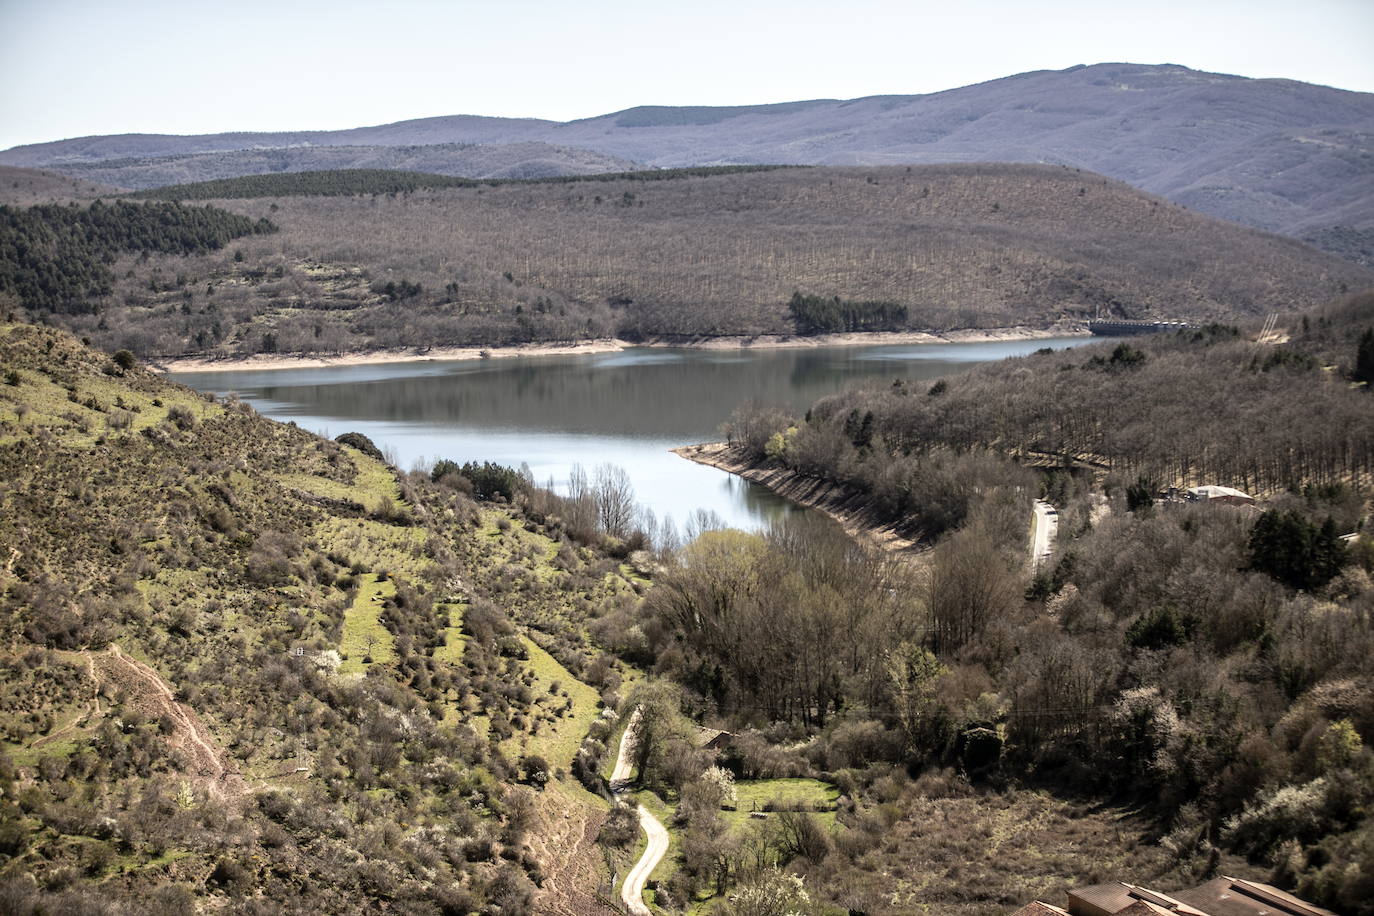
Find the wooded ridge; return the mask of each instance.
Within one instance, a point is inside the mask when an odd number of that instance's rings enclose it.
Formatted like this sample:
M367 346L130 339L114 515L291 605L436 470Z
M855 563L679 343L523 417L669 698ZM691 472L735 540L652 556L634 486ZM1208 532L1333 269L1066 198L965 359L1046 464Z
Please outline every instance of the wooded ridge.
M435 189L371 196L287 197L218 202L218 207L280 227L277 235L242 240L216 254L186 258L150 254L119 263L113 292L92 300L90 315L53 318L102 346L149 355L286 353L321 354L416 346L490 346L542 341L803 333L824 327L871 327L871 317L822 316L824 302L881 303L877 327L937 330L1045 325L1093 316L1179 318L1200 321L1287 311L1374 284L1374 273L1289 240L1218 222L1088 172L1049 166L959 165L887 168L688 171L670 180L644 181L641 176Z

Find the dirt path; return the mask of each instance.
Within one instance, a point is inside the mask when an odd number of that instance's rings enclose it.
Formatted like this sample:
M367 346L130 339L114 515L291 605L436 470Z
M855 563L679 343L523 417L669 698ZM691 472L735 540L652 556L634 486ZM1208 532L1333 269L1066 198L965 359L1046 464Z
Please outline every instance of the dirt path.
M541 822L529 836L530 845L539 859L545 875L541 888L538 912L552 916L613 916L616 911L597 898L597 890L608 882L604 860L595 842L606 813L587 801L577 798L574 792L555 782L550 784L541 797Z
M108 654L103 657L109 677L128 691L135 706L152 717L170 719L173 726L167 742L187 757L190 773L207 792L221 800L237 798L246 793L246 786L225 756L213 743L213 738L195 713L177 701L171 688L153 668L122 653L117 645L112 644Z
M38 747L51 742L80 727L101 715L99 696L99 683L93 659L89 651L83 651L79 654L84 658L92 685L92 695L86 707L85 711L75 716L71 721L52 732L32 742L31 747Z
M643 891L649 877L669 849L669 835L664 825L642 805L637 805L640 826L648 838L648 845L644 853L626 877L621 889L621 900L634 916L653 916L643 900ZM632 737L639 714L636 709L626 728L620 744L616 765L611 776L611 787L616 796L623 799L628 793L632 766L630 757L633 751Z

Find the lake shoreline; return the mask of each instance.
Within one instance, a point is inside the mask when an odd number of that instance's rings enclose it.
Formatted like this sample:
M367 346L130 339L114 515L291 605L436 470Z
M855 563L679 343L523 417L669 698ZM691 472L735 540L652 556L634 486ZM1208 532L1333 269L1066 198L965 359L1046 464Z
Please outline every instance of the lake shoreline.
M250 371L357 366L410 362L452 361L609 353L639 347L710 350L799 349L839 346L872 346L910 344L973 343L1091 336L1080 322L1066 322L1043 328L1021 327L943 331L860 332L809 336L775 335L674 338L656 338L636 343L612 337L560 343L527 344L504 347L421 348L417 347L382 349L317 356L282 354L260 354L219 358L205 356L147 360L147 366L164 373Z
M756 462L723 441L678 447L670 451L689 461L721 470L762 486L790 502L820 512L835 522L855 541L888 553L914 558L924 552L925 546L899 533L893 525L878 519L864 497L839 485L804 476L788 469Z

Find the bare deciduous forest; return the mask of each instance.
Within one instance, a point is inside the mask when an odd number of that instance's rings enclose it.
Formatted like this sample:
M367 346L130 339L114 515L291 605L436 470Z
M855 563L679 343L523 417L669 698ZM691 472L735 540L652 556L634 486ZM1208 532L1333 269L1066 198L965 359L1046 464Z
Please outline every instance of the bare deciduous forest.
M1367 484L1374 473L1374 431L1367 392L1349 384L1359 377L1360 339L1374 319L1374 296L1366 294L1309 314L1291 316L1282 341L1255 342L1255 332L1220 324L1073 351L1048 352L978 368L925 387L904 384L847 393L818 403L780 451L798 470L850 482L871 491L894 518L917 519L939 502L909 479L904 465L928 454L995 450L1040 466L1110 471L1121 487L1141 476L1158 487L1225 483L1262 496L1305 485ZM735 435L760 455L784 419L776 415L770 422L742 424Z
M970 165L840 169L794 169L651 182L623 181L507 185L360 197L290 198L218 202L224 208L281 226L280 235L230 246L218 254L185 260L150 257L120 264L122 280L94 318L65 320L68 327L102 345L154 356L193 352L232 356L265 351L326 353L386 347L477 346L617 336L630 339L795 332L787 307L793 294L886 302L905 308L907 327L936 330L1035 324L1094 316L1210 318L1292 311L1374 282L1369 271L1289 240L1215 221L1093 174L1059 167Z
M1374 649L1374 545L1365 531L1344 545L1336 535L1366 525L1371 406L1360 366L1374 359L1374 298L1366 294L1299 319L1287 343L1263 346L1228 327L1010 360L911 391L901 383L822 400L802 419L758 408L740 412L729 431L740 452L854 489L933 543L910 584L894 577L904 564L865 553L838 535L791 524L757 538L725 532L703 537L677 557L649 595L636 640L619 638L625 617L603 622L596 635L685 685L687 706L775 739L734 745L742 772L825 777L883 801L841 835L797 854L791 866L841 907L883 913L936 904L944 912L991 913L942 883L976 872L987 899L1013 905L1037 878L1010 879L1025 858L1060 849L1055 842L991 860L974 824L933 829L938 841L903 828L910 817L956 818L966 792L1008 805L1007 787L1052 789L1061 797L1131 800L1154 821L1155 837L1130 867L1106 866L1092 881L1128 880L1174 889L1242 869L1344 913L1369 914L1374 755L1368 748L1374 713L1366 660ZM1269 495L1263 508L1163 499L1166 483L1242 483L1246 476ZM1050 561L1032 576L1027 568L1025 524L1035 495L1058 507L1060 540ZM1049 421L1062 412L1103 430L1096 452ZM677 900L686 900L712 875L709 856L685 868ZM873 880L873 864L906 860L922 878L891 883ZM812 738L780 753L781 722ZM1042 899L1056 899L1042 864ZM896 769L923 775L913 786Z

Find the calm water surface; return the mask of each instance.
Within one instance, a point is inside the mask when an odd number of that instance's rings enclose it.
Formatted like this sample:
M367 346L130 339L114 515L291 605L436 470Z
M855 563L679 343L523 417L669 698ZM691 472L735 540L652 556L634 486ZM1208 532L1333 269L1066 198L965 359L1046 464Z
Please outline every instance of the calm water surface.
M714 511L732 525L753 530L792 508L768 491L720 471L691 463L670 453L675 446L719 439L721 425L736 407L750 401L786 406L800 413L820 397L862 384L899 378L925 380L1044 347L1064 348L1091 341L1089 337L983 343L724 351L636 348L615 353L262 371L175 373L170 378L202 391L236 394L264 415L332 437L351 430L366 434L403 467L428 467L437 459L492 461L515 467L528 463L537 481L561 487L576 463L590 470L607 461L627 469L640 503L681 525L697 507Z

